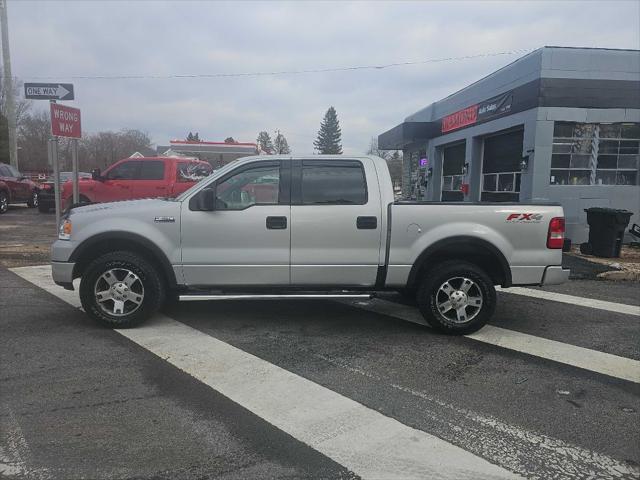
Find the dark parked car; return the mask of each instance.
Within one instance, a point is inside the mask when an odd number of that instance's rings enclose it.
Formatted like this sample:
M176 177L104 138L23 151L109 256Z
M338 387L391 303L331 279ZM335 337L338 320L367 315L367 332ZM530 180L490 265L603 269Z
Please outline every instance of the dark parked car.
M53 177L49 177L48 179L41 183L41 187L38 208L41 213L48 213L50 210L55 208L54 183ZM73 172L60 172L60 184L61 186L68 181L72 180ZM83 172L78 172L79 179L89 179L92 177L91 173Z
M0 214L6 212L10 203L26 203L29 207L33 208L38 206L39 200L40 186L22 174L12 166L8 164L0 163L0 183L6 185L0 191Z

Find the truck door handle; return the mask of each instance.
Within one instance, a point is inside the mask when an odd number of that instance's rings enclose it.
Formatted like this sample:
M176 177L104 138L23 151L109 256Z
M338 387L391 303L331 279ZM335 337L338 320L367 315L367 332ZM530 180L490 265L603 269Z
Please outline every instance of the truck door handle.
M283 216L267 216L266 219L266 229L287 229L287 217Z
M373 216L360 216L358 217L357 218L357 228L360 229L377 229L377 217Z

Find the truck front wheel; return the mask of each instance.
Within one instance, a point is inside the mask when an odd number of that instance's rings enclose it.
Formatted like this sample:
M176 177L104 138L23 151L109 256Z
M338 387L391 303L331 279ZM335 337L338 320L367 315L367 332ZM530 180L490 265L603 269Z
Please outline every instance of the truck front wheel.
M474 264L462 261L448 261L436 266L428 272L419 287L417 295L418 306L423 316L429 325L442 332L450 334L462 335L474 332L484 326L494 313L496 302L496 295L494 285L490 278L484 271Z
M86 313L99 322L110 328L129 328L140 324L154 314L164 302L165 292L164 282L158 271L143 257L133 252L119 251L105 254L91 262L87 267L82 277L80 288L80 296L82 305Z

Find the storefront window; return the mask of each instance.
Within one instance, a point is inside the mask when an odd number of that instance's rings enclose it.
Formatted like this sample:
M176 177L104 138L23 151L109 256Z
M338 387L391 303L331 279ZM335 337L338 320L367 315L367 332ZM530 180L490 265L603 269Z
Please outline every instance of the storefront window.
M589 124L570 122L555 122L550 177L550 185L637 185L639 178L638 170L640 166L640 123Z

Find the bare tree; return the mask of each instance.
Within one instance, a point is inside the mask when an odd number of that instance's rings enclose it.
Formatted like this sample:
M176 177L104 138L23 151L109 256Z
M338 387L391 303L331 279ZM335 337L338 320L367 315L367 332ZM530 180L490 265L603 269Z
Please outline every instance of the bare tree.
M28 112L32 105L32 101L21 97L20 93L23 86L23 82L15 77L13 83L13 89L15 101L15 106L16 124L19 128L21 121ZM0 114L6 117L6 104L5 91L4 89L0 89ZM0 83L2 83L2 78L0 75Z
M383 150L379 149L378 145L378 141L377 137L372 137L369 148L367 151L367 155L373 155L378 156L386 160L391 157L391 152L387 150Z
M48 140L51 135L50 113L46 111L39 111L34 113L24 115L22 118L18 128L18 148L19 164L21 169L26 171L30 170L41 171L48 170L48 159L47 150Z
M367 152L368 155L375 155L384 159L387 163L394 186L400 186L402 181L402 154L399 150L392 151L379 149L377 137L373 137L371 140L370 146Z
M79 161L83 169L105 168L119 160L127 157L137 151L151 148L151 140L148 133L133 129L124 129L118 132L107 131L99 132L85 136L81 142L81 147L79 150Z

